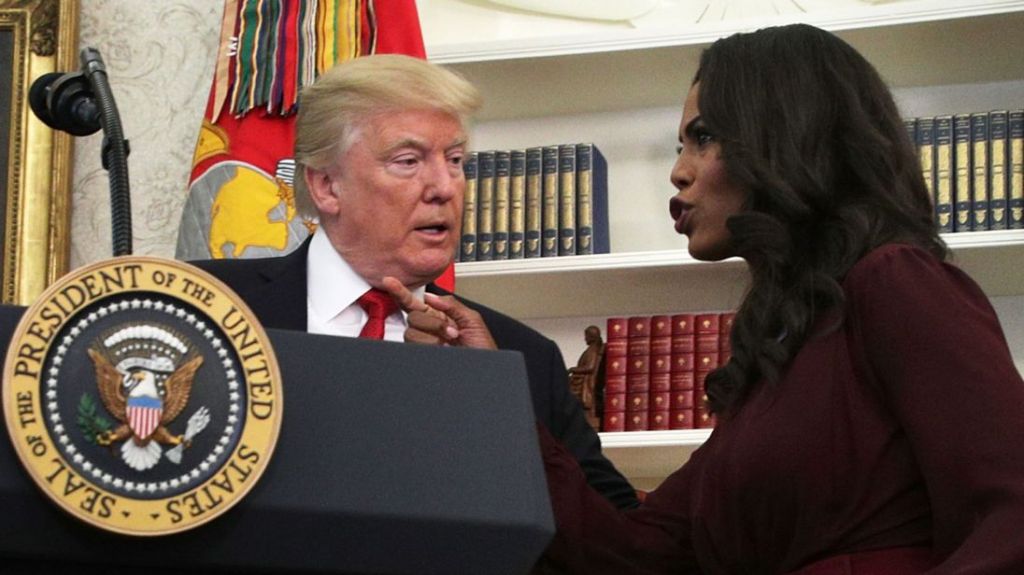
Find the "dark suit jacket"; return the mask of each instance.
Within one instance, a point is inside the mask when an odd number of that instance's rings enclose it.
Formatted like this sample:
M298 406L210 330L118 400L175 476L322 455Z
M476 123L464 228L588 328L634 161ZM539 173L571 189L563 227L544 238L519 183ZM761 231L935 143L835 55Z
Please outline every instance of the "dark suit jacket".
M563 356L555 343L529 327L507 316L474 302L460 298L463 303L479 312L489 328L499 348L520 351L524 355L536 417L565 445L580 463L590 484L618 507L627 508L638 504L633 488L602 454L598 436L586 421L581 404L569 390ZM309 241L286 256L260 259L210 260L190 262L216 276L234 290L249 306L265 327L303 331L307 329L306 267ZM444 295L448 293L431 284L427 291Z

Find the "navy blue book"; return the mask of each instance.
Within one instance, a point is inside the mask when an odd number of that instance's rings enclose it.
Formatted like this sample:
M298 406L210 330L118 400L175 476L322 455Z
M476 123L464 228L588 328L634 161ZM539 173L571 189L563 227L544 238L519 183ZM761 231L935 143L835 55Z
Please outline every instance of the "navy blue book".
M913 120L904 120L908 128L908 132L912 137L917 151L923 179L930 195L935 211L935 220L939 222L939 203L936 194L934 160L934 120L930 118L920 118Z
M559 202L558 153L558 146L545 146L542 151L542 242L541 253L542 257L558 256Z
M478 181L477 220L477 261L492 261L493 218L495 151L478 152Z
M954 206L953 191L953 179L952 116L948 115L934 117L934 148L935 202L939 228L940 232L950 233L955 231L953 211Z
M510 182L509 217L508 232L509 236L508 259L524 259L525 217L525 152L521 150L512 150L510 156Z
M541 148L535 147L526 150L525 161L525 241L524 257L529 258L540 257L541 219L542 202L541 197L542 182L541 173Z
M576 231L577 255L609 253L610 249L608 214L607 163L603 155L594 144L582 143L576 145L577 191L576 214L577 224Z
M971 212L973 216L972 227L973 231L983 231L991 229L990 216L989 159L988 149L989 141L989 134L988 113L974 113L970 115L971 121L971 162L972 178L971 182L972 204Z
M559 208L559 220L558 233L559 237L558 250L558 256L576 255L576 150L574 144L563 144L558 147Z
M478 193L478 156L477 152L471 152L465 159L463 166L466 183L463 204L463 212L459 261L467 262L476 260L477 197Z
M1006 229L1008 223L1007 210L1008 188L1007 153L1008 131L1008 112L1004 110L989 112L989 153L990 229L995 230Z
M1009 113L1008 132L1009 161L1008 165L1009 177L1008 201L1009 213L1008 228L1013 229L1019 229L1024 228L1024 110L1014 110Z
M953 179L954 221L954 232L964 232L973 230L971 183L971 129L970 116L966 114L958 114L953 117L953 146L954 174Z
M508 259L510 196L510 151L495 151L494 189L493 202L493 214L492 259L497 260Z

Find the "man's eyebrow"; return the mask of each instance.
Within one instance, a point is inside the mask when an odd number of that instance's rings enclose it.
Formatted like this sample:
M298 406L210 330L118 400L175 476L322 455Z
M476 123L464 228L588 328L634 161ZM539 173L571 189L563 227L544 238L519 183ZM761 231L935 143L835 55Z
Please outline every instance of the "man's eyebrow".
M394 143L385 150L387 154L403 148L413 148L421 150L430 148L430 145L426 140L413 137L406 137ZM449 150L453 148L466 145L468 137L460 135L452 140L444 149Z

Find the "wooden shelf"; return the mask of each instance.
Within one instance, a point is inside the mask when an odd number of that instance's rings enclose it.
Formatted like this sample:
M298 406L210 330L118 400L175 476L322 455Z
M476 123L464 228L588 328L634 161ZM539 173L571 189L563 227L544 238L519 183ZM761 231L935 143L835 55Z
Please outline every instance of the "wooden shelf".
M801 20L835 32L869 59L893 88L1006 81L1024 78L1024 33L1024 1L972 1L953 2L916 0L832 11L820 10L796 16L650 29L610 29L605 32L508 40L428 45L428 58L460 71L488 95L479 119L490 120L572 114L679 105L697 67L701 51L716 39L734 32Z
M603 452L636 487L642 489L652 489L669 474L684 464L695 450L707 440L711 433L710 429L690 430L619 432L600 434Z
M741 300L749 278L744 262L736 258L717 263L693 260L685 250L664 251L502 261L460 263L456 265L457 291L460 295L494 307L519 319L660 313L669 310L680 312L735 308ZM953 253L953 261L974 278L990 296L1024 295L1024 230L948 234L944 236Z

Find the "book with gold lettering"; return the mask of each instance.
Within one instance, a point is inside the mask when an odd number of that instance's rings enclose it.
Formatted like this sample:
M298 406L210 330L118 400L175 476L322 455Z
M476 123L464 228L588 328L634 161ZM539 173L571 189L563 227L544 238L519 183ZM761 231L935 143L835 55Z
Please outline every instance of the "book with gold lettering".
M910 122L908 129L917 150L923 178L934 206L936 222L940 219L935 182L934 157L934 118L919 118Z
M468 154L463 165L466 183L463 202L463 211L459 260L463 262L476 261L477 198L478 154L475 152Z
M1008 130L1008 173L1009 177L1008 194L1008 203L1009 211L1008 226L1011 230L1024 228L1024 110L1014 110L1009 113Z
M974 113L970 115L971 127L971 193L972 201L971 205L972 221L971 228L975 231L990 230L989 150L989 132L988 113Z
M952 127L952 115L934 117L934 163L935 185L935 209L937 216L939 231L948 233L954 231L953 168Z
M508 259L524 259L525 219L525 175L526 165L525 150L512 150L510 154L510 182L508 230Z
M651 318L647 316L636 316L628 318L627 338L626 395L626 412L625 431L639 431L649 429L650 361L650 341Z
M988 156L989 164L989 182L990 200L989 211L990 229L995 230L1006 229L1008 221L1007 212L1007 192L1008 186L1007 157L1007 142L1008 112L1004 110L989 112L989 152Z
M954 232L970 232L973 228L971 185L972 176L971 169L971 123L970 116L966 114L953 115L953 177L954 221Z
M541 211L542 207L541 194L542 185L541 166L542 150L538 147L527 148L525 155L525 199L524 258L530 258L541 257Z
M492 260L501 260L508 259L510 196L510 169L511 165L510 152L506 150L495 151L495 161L493 207L493 227Z
M492 250L494 208L493 210L494 192L495 151L484 151L478 153L477 217L477 261L488 261L493 259Z
M576 145L577 180L576 185L577 194L576 201L576 254L583 255L609 253L610 249L609 240L607 175L607 163L603 155L595 145L588 143Z
M541 170L542 186L541 190L542 198L542 209L541 220L542 238L541 253L542 257L558 256L559 207L558 146L547 146L542 149Z
M559 210L558 243L558 256L576 255L576 147L572 144L563 144L558 147Z
M625 413L627 386L628 323L625 317L614 317L608 319L606 323L605 366L605 377L602 422L601 429L606 432L625 431Z

